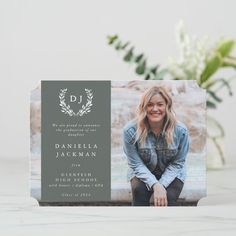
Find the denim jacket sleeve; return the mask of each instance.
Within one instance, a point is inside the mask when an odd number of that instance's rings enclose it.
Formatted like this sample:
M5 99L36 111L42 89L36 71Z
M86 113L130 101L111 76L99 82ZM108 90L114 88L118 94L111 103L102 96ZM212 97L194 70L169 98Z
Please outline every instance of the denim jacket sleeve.
M128 164L130 168L134 171L135 176L145 183L148 189L151 190L152 186L159 181L156 178L146 166L143 162L138 153L135 143L135 133L134 128L130 128L128 129L124 128L123 133L123 138L124 142L123 144L124 152L126 155L128 160Z
M159 181L166 189L170 184L177 176L179 172L184 166L186 158L189 148L189 139L188 130L186 129L182 129L178 131L178 136L180 139L178 150L178 152L176 156L173 160L166 168Z

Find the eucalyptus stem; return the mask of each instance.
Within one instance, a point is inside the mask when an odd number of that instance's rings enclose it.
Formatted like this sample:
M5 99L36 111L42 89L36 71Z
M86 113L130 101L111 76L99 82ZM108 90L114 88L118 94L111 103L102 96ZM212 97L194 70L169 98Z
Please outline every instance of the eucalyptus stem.
M228 81L229 84L232 83L233 80L236 79L236 75L234 75L230 77ZM219 86L218 88L214 90L215 93L219 92L223 87L224 86Z
M225 160L222 148L221 147L218 143L217 140L218 139L213 137L211 138L217 149L222 163L224 165L225 164Z

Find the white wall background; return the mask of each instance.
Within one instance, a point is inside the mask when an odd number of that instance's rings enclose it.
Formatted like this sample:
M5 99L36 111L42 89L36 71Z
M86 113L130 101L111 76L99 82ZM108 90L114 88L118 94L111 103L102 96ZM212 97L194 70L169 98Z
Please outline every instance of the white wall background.
M107 46L106 35L117 33L125 40L129 40L149 57L149 62L153 63L157 62L166 65L169 56L177 57L174 29L179 19L183 19L189 32L200 37L207 35L214 41L222 35L236 38L236 16L235 12L236 6L236 0L180 0L176 1L170 0L163 1L159 0L88 0L84 1L74 0L42 0L38 1L26 0L0 0L0 7L0 112L1 116L0 129L0 156L7 158L23 158L29 155L29 98L30 90L36 86L39 80L56 80L101 79L124 80L140 79L133 73L133 68L124 63L112 47ZM234 86L235 96L230 98L223 94L224 102L214 114L222 123L226 132L226 151L228 161L236 158L235 140L236 128L234 121L236 113L236 80Z

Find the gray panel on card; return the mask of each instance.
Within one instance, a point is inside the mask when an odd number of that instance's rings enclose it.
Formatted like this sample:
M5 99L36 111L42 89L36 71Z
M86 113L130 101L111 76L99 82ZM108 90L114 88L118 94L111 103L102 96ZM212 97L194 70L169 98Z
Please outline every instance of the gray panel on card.
M110 81L42 81L41 85L42 111L41 125L42 127L42 159L41 166L42 170L41 174L42 180L41 186L42 192L42 201L50 202L97 201L110 201L110 191L111 187L110 172L110 134L111 130L110 125Z

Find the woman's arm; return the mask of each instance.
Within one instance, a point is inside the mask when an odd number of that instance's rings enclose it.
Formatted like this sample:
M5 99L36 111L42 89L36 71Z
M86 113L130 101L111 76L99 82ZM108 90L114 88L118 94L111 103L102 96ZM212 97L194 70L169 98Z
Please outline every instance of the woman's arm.
M150 171L143 162L139 155L135 143L134 145L134 140L131 135L128 131L124 129L123 134L123 148L128 160L128 165L133 169L135 176L145 183L149 190L151 190L153 185L159 181L156 178Z
M159 181L166 189L172 181L176 178L179 172L184 166L187 154L189 150L189 137L187 129L186 131L185 129L183 133L183 130L182 133L180 137L180 142L177 155L176 156L172 162L167 166Z

